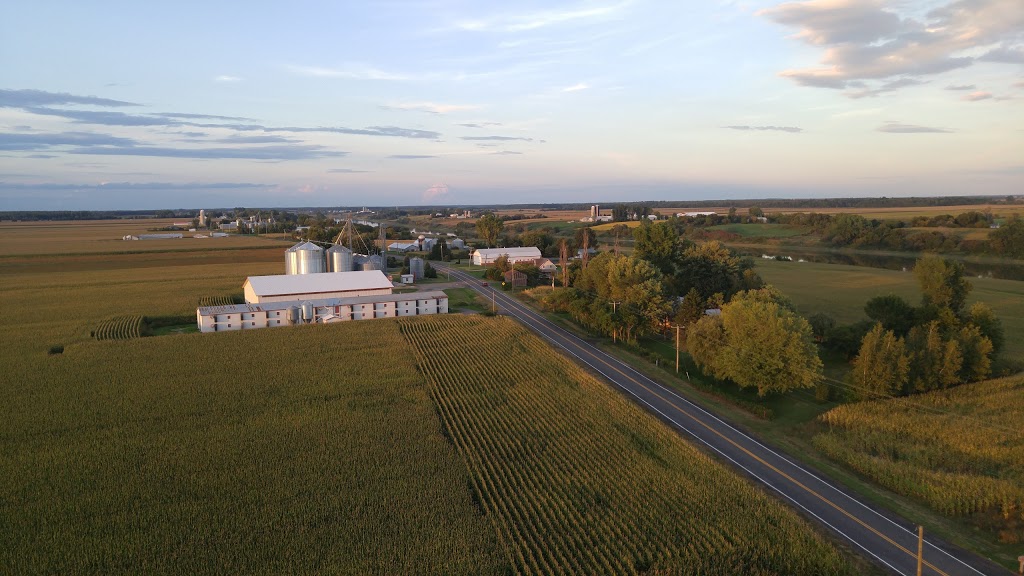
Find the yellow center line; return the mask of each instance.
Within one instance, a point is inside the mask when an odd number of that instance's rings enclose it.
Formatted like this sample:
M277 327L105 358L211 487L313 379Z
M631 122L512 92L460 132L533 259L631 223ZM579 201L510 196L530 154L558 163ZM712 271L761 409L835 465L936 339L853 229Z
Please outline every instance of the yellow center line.
M833 508L915 559L918 554L901 545L886 535L811 488L807 486L747 449L701 420L678 407L670 400L658 392L650 388L622 370L582 347L570 339L566 339L579 351L585 353L668 404L675 410L732 445L763 465ZM506 304L519 309L520 313L531 314L521 303L514 301L509 297L502 295L507 299ZM923 564L942 576L950 576L926 560Z

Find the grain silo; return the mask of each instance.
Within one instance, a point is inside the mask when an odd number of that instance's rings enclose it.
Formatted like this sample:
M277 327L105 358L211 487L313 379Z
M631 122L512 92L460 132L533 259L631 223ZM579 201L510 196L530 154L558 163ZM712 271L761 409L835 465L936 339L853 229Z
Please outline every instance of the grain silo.
M466 246L464 240L458 238L450 240L449 245L451 249L458 249L460 250L465 249Z
M296 252L298 248L302 246L305 242L300 242L285 250L285 274L291 275L292 274L297 274L297 259L298 257Z
M420 280L424 278L425 268L424 260L418 257L414 257L409 259L409 265L410 273L414 275L415 280Z
M353 271L354 260L352 251L346 246L336 245L327 250L327 256L328 270L332 272L344 272Z
M383 257L379 255L370 255L365 258L362 263L361 268L364 271L380 270L383 271L384 267Z
M326 271L325 254L324 249L310 242L306 242L288 249L294 254L294 265L292 274L303 274L322 273ZM286 257L286 272L288 267Z

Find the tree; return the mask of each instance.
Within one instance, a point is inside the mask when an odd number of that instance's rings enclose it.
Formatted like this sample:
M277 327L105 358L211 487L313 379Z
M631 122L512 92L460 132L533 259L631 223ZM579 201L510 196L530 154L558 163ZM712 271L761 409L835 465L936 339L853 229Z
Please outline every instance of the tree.
M578 248L582 248L586 245L591 248L596 248L597 244L597 236L592 227L588 226L584 226L576 229L574 236L574 245Z
M764 212L760 207L756 206L751 206L748 210L749 215L754 218L764 217Z
M445 238L439 237L432 247L427 257L428 260L442 260L447 261L451 259L451 252L448 248Z
M491 212L487 212L477 220L476 226L478 234L487 244L488 248L493 247L497 239L504 227L504 222Z
M836 320L831 316L823 312L819 312L808 317L808 321L811 327L814 337L817 342L823 342L829 334L836 326Z
M927 308L949 308L954 314L959 316L962 312L965 305L967 296L972 288L971 283L964 278L964 266L960 261L945 260L931 254L918 260L914 269L914 274L918 281L922 294L923 305Z
M676 266L682 251L682 247L679 236L671 222L663 221L653 224L643 224L633 229L634 245L634 255L650 262L661 271L663 275L669 276L674 274Z
M867 302L864 309L867 316L871 319L882 324L885 329L893 331L899 336L905 336L914 325L916 312L913 307L902 298L893 294L874 297Z
M691 288L677 308L674 319L676 323L685 326L695 323L705 316L706 302L695 288Z
M909 331L906 341L911 360L911 368L910 391L921 392L946 388L960 382L959 374L962 364L962 356L957 340L943 340L941 332L941 327L939 321L932 321L927 324L916 326Z
M717 292L729 296L744 287L743 270L740 258L717 240L688 247L683 251L676 267L675 286L677 293L684 293L695 287L705 298Z
M1002 350L1005 343L1005 337L1003 327L1001 321L987 304L981 302L977 302L970 307L968 314L968 321L978 327L981 333L991 341L993 348L993 353L996 354Z
M879 398L901 395L904 391L909 378L910 358L907 353L904 340L896 335L892 330L887 330L880 321L864 337L858 354L853 363L853 369L850 376L854 389L854 395L862 399Z
M989 245L991 249L995 254L1014 258L1024 258L1024 220L1015 214L1005 223L997 229L989 233Z
M983 335L978 326L974 325L966 325L960 329L955 338L961 352L962 360L959 372L959 381L964 382L972 382L982 380L988 377L991 372L991 357L993 350L993 344L991 340Z
M723 338L710 346L700 338L716 334L713 324L719 321L711 317L703 318L691 329L686 344L698 365L717 378L732 380L742 387L756 387L759 396L812 387L822 378L822 363L818 357L810 326L806 320L776 303L762 298L747 297L744 292L722 307L720 319Z

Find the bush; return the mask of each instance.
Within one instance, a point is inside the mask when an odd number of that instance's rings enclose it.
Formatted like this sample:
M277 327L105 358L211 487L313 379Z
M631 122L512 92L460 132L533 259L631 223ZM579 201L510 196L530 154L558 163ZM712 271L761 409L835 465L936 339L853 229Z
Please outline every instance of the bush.
M62 354L64 350L64 345L51 345L47 353L50 355Z

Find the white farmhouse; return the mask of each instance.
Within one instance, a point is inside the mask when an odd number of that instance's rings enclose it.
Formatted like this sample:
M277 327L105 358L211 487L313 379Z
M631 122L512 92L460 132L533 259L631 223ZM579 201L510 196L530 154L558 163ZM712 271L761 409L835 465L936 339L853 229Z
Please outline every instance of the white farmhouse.
M392 295L393 283L379 270L340 272L290 275L252 276L247 278L243 286L246 304L255 304L271 302L294 302L304 300L381 295Z
M541 251L536 247L515 247L512 248L477 249L472 255L472 262L476 265L486 265L493 264L495 260L502 256L507 256L509 263L527 262L531 263L541 257Z

